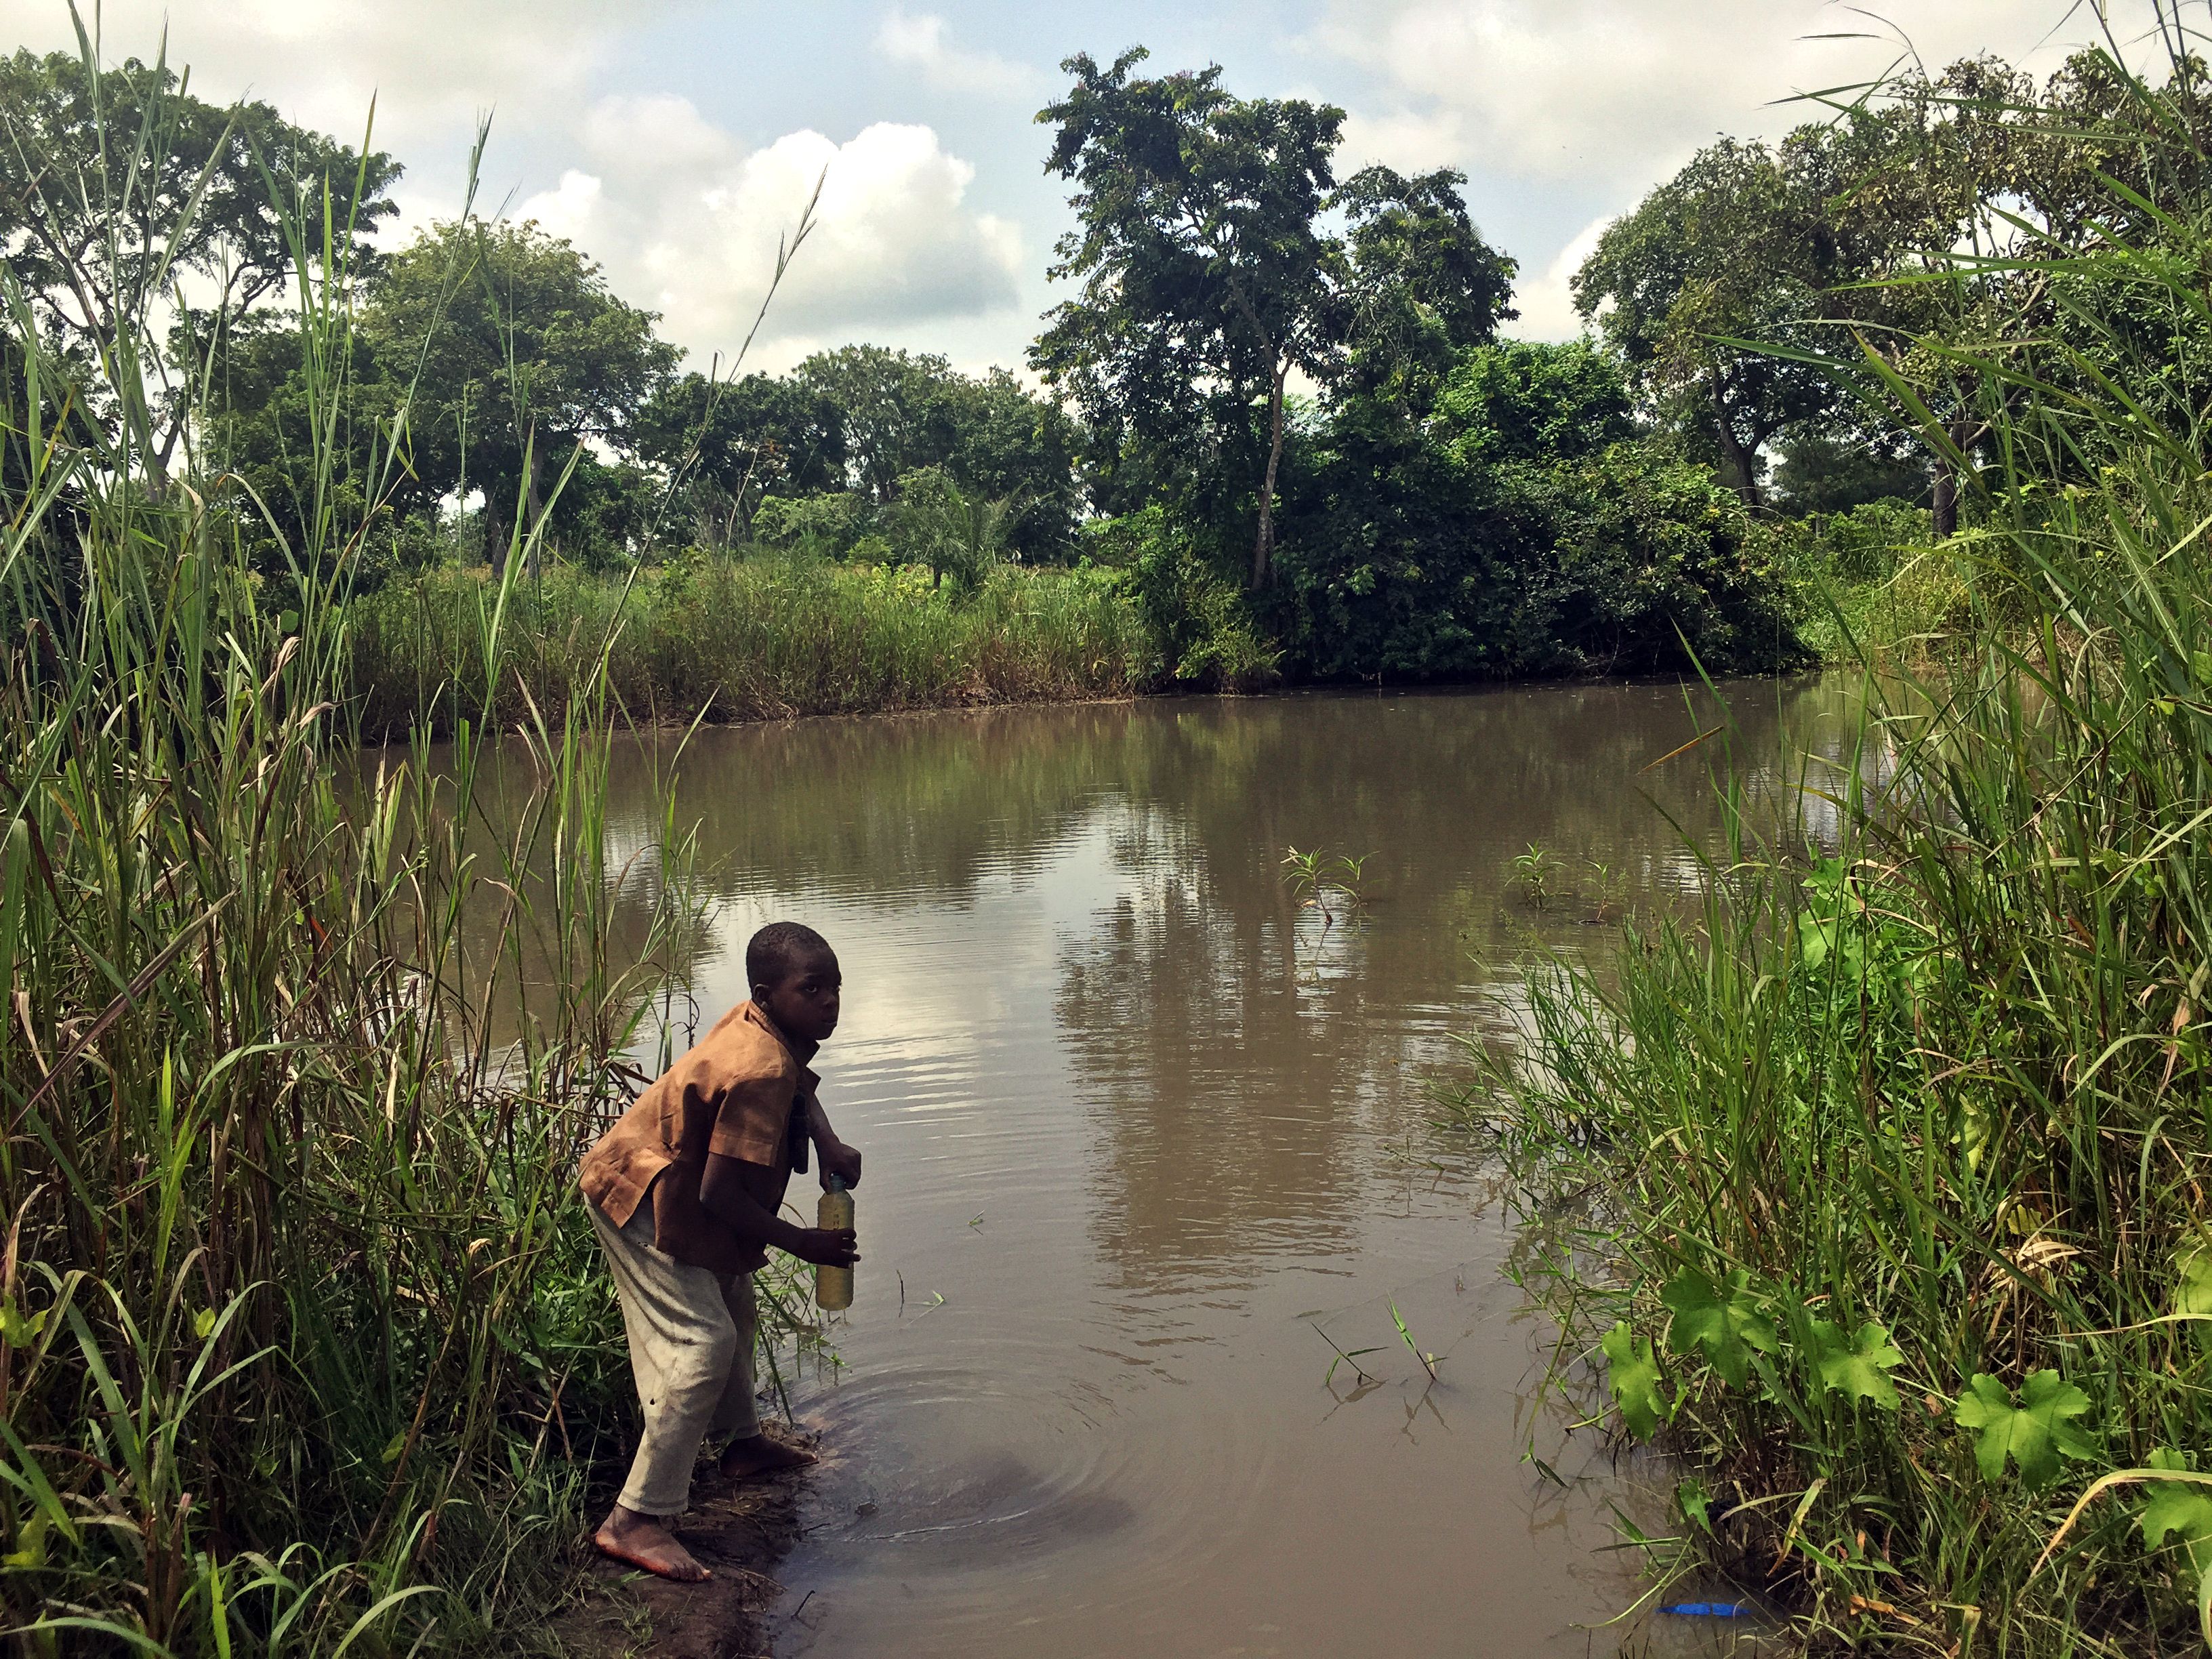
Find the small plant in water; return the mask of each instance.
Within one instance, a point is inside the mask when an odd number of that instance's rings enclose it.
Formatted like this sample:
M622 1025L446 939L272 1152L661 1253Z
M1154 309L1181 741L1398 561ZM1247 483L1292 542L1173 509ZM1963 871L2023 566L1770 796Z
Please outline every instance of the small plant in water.
M1394 1322L1405 1345L1419 1362L1432 1382L1437 1377L1437 1355L1425 1352L1418 1346L1393 1298L1388 1304Z
M1540 842L1531 842L1524 853L1513 856L1510 865L1511 882L1526 901L1539 909L1548 909L1557 893L1563 872L1563 861Z
M1609 914L1618 915L1625 910L1628 880L1627 871L1615 868L1600 860L1592 859L1584 860L1595 890L1590 921L1601 924L1607 921Z
M1303 908L1320 909L1326 921L1334 924L1338 911L1355 909L1364 903L1364 866L1373 853L1357 855L1332 854L1323 850L1302 851L1291 846L1280 861L1285 880Z

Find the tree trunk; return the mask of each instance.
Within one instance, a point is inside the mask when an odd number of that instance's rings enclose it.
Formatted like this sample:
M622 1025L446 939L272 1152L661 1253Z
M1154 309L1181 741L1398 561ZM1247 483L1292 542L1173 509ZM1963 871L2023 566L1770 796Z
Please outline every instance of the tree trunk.
M1934 478L1931 501L1934 538L1939 541L1947 540L1957 532L1959 511L1959 478L1948 453L1939 449L1934 459ZM1963 453L1978 435L1969 422L1954 422L1945 428L1951 445Z
M484 505L482 511L484 556L494 580L497 580L503 574L509 551L508 535L501 506L501 495L495 485L484 490Z
M1270 449L1259 502L1259 520L1253 559L1250 588L1255 592L1266 586L1271 574L1273 538L1273 502L1281 454L1284 445L1284 390L1289 363L1285 361L1279 362L1273 375L1270 399Z
M1762 495L1756 478L1757 446L1746 447L1737 434L1717 386L1713 396L1716 430L1718 444L1728 464L1736 472L1736 490L1747 507L1756 511L1762 504Z

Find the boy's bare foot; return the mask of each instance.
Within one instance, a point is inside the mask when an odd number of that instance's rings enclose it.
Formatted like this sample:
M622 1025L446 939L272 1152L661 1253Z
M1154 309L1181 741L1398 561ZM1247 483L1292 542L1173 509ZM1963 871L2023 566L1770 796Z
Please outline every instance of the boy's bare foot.
M720 1456L719 1470L725 1478L738 1481L811 1465L818 1461L813 1453L758 1434L731 1442Z
M692 1583L708 1581L713 1576L674 1537L661 1521L616 1504L593 1538L596 1547L611 1558L674 1582Z

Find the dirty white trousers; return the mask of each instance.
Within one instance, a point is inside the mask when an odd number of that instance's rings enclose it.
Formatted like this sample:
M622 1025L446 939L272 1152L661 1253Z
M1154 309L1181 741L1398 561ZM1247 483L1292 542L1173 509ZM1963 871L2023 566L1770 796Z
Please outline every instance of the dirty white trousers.
M627 1224L618 1228L592 1203L585 1204L609 1260L623 1310L634 1376L643 1412L643 1434L618 1502L625 1508L647 1516L670 1519L685 1511L694 1465L707 1438L745 1438L758 1432L754 1364L757 1311L750 1273L726 1275L678 1261L655 1248L653 1204L648 1192Z

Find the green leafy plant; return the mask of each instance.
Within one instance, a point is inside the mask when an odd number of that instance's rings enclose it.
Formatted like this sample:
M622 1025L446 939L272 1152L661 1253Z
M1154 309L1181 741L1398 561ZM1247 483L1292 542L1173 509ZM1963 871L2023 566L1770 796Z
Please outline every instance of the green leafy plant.
M2085 1461L2095 1456L2094 1449L2069 1420L2088 1413L2092 1402L2080 1389L2063 1381L2057 1370L2045 1369L2030 1375L2016 1405L2011 1390L1996 1377L1978 1373L1971 1379L1968 1391L1955 1402L1954 1414L1960 1425L1975 1432L1975 1462L1985 1480L2001 1480L2009 1459L2030 1488L2046 1486L2059 1474L2060 1456Z
M1539 910L1548 909L1556 895L1564 868L1562 860L1540 843L1531 842L1523 853L1514 855L1509 864L1511 882L1525 900Z
M1422 1350L1413 1337L1404 1318L1392 1299L1388 1305L1394 1322L1405 1346L1414 1356L1432 1382L1437 1376L1437 1357Z
M1372 854L1352 856L1329 854L1324 850L1302 851L1291 846L1279 861L1284 880L1301 908L1319 909L1327 922L1333 925L1338 912L1353 910L1364 903L1364 866Z
M1600 1346L1608 1361L1607 1382L1625 1425L1638 1440L1649 1440L1656 1434L1659 1423L1670 1414L1669 1405L1662 1388L1662 1374L1651 1340L1638 1336L1625 1322L1618 1322L1606 1333Z
M1891 1344L1887 1329L1872 1321L1862 1324L1853 1337L1827 1322L1816 1319L1808 1322L1808 1356L1825 1390L1842 1394L1850 1401L1866 1401L1884 1410L1895 1412L1900 1404L1897 1389L1887 1373L1903 1363L1903 1354Z
M1775 1328L1759 1300L1749 1291L1749 1273L1739 1268L1722 1286L1701 1272L1690 1268L1677 1275L1662 1290L1660 1301L1672 1314L1668 1336L1669 1347L1678 1352L1700 1352L1729 1385L1740 1389L1748 1385L1753 1353L1772 1354L1778 1344Z

